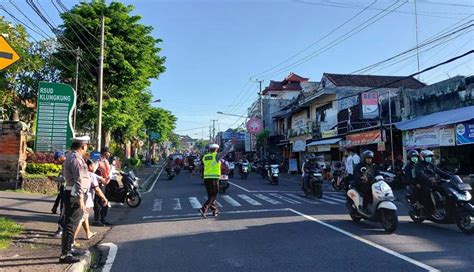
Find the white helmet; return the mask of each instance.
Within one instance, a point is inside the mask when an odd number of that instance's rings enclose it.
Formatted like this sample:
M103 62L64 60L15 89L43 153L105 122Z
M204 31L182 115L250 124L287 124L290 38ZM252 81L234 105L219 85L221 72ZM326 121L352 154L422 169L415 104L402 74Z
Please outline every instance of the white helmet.
M219 149L219 145L214 143L215 144L210 144L209 147L211 149Z

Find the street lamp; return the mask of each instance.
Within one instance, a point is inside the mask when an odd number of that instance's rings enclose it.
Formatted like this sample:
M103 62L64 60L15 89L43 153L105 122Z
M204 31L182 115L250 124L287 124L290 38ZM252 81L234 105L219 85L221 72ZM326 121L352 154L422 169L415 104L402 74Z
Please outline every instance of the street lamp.
M221 112L223 111L218 111L217 114L232 116L237 117L246 118L250 118L247 116L239 115L227 113Z
M152 102L153 103L160 103L161 101L161 99L158 99Z

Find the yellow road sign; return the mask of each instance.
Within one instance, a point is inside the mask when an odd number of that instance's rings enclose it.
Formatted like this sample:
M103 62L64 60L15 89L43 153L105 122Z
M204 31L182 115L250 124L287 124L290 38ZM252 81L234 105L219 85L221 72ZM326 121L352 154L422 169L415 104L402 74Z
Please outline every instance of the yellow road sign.
M20 59L20 57L10 45L3 36L0 35L0 71L5 69L16 62Z

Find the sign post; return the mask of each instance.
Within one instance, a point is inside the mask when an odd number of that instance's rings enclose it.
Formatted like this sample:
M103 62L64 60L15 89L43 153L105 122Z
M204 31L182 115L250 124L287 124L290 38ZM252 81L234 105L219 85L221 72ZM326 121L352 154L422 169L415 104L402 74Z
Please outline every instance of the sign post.
M72 87L65 84L44 82L40 82L39 87L37 103L37 112L35 148L35 151L50 152L58 150L65 150L70 147L74 136L74 131L72 127L72 115L76 100L76 94Z
M0 71L4 70L5 69L19 60L20 60L20 57L16 52L10 45L3 36L0 35Z

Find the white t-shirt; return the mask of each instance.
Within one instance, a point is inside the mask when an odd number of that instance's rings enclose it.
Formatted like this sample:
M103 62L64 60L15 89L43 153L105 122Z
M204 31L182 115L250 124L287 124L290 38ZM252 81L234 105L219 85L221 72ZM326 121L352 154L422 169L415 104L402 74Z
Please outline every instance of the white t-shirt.
M91 183L90 187L87 192L86 207L86 208L90 208L94 207L95 188L99 186L97 175L95 173L89 172L90 181Z
M353 154L348 156L346 163L346 169L347 173L353 175L354 169L356 165L360 163L360 157L356 154L355 153Z

